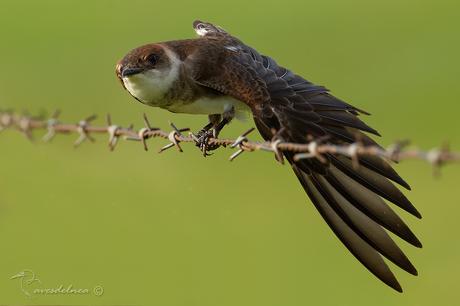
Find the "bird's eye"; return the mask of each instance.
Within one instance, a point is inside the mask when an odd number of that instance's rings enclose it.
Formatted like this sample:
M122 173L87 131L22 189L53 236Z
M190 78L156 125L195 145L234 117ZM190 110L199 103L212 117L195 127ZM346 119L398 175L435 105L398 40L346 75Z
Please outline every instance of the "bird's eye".
M151 65L155 65L157 63L158 59L157 55L155 54L148 54L150 55L146 56L145 60L151 64Z

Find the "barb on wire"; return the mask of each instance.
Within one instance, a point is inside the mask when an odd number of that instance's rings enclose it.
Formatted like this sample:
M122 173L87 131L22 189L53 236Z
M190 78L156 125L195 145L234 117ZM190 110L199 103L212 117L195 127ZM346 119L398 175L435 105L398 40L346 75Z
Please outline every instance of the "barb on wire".
M273 152L277 161L283 164L283 152L288 151L294 153L294 160L309 159L316 159L322 162L327 162L326 155L331 154L347 156L352 159L354 166L359 166L359 156L378 156L396 162L403 160L414 159L426 161L434 167L435 174L439 172L439 168L447 163L460 162L460 152L452 152L448 145L426 151L408 148L408 141L397 142L384 149L378 146L370 145L364 145L359 139L354 143L342 145L328 143L329 138L325 137L314 139L309 137L307 143L294 143L286 142L278 135L282 133L274 131L274 137L271 141L263 142L249 141L248 136L255 128L251 128L235 139L208 138L209 143L238 150L230 156L230 162L244 152L261 151ZM75 124L69 124L61 123L58 119L61 111L57 111L48 119L33 117L25 114L20 115L9 110L0 112L0 131L12 128L18 130L32 141L33 130L46 130L43 141L49 141L59 134L77 133L78 137L74 144L75 148L87 140L94 142L93 134L105 134L109 135L108 146L112 152L115 148L120 138L142 142L144 150L148 151L147 140L151 138L162 138L170 141L170 143L162 147L159 152L163 152L173 147L177 148L179 152L183 152L180 143L195 142L193 135L187 137L181 133L191 130L187 128L179 128L170 121L172 131L168 132L152 126L146 115L143 116L144 127L138 130L134 130L132 125L125 127L120 126L113 123L110 114L107 115L107 126L96 126L91 123L96 119L96 115L89 116Z
M182 147L181 149L180 142L181 142L180 138L183 137L182 132L188 131L190 130L189 128L185 128L179 129L173 124L175 123L170 122L170 126L174 129L168 134L168 139L171 143L168 144L161 148L158 153L161 153L166 150L172 147L176 146L179 151L179 152L183 152Z
M46 125L47 133L43 136L42 140L46 142L48 142L52 140L56 134L55 128L53 127L59 123L58 118L60 114L60 110L56 110L50 118L46 121Z
M108 123L107 130L109 137L108 144L110 151L113 151L118 143L119 135L117 135L117 133L120 128L118 125L112 124L111 114L107 114L107 125Z
M230 161L232 161L237 157L243 153L245 151L253 151L245 146L244 144L248 142L248 138L247 137L250 133L254 131L255 128L252 127L237 138L230 146L230 148L234 148L239 147L239 150L232 154L229 158Z
M76 126L76 131L79 135L78 139L74 142L74 146L77 147L81 145L84 141L88 140L94 143L95 139L90 135L90 131L88 131L88 127L89 127L91 121L93 121L98 117L95 115L91 115L85 119L78 122Z

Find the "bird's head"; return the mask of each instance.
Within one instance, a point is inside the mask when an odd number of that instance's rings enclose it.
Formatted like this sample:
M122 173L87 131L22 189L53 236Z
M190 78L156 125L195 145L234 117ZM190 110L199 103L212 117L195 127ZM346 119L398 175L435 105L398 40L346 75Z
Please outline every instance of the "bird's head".
M130 94L143 103L151 105L156 105L161 104L164 95L178 78L180 61L178 57L170 50L166 47L160 44L149 44L132 50L121 59L116 66L116 74L126 90L128 90Z

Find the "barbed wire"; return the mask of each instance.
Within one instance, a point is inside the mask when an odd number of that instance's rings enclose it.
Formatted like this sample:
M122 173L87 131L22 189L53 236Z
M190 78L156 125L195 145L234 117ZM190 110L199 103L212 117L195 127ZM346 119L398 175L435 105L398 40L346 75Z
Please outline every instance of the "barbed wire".
M330 154L342 155L351 158L357 167L360 156L378 156L396 162L409 159L422 160L431 164L436 172L444 164L449 163L460 162L460 152L452 152L447 145L425 151L415 148L408 148L409 141L397 142L385 148L374 145L363 145L360 141L344 145L339 145L327 143L327 139L313 139L307 143L297 143L285 142L280 139L275 139L271 141L261 142L249 141L248 136L255 128L250 128L235 139L208 138L208 144L216 146L229 147L236 150L228 159L232 161L244 152L263 151L272 152L280 163L284 163L282 151L289 151L295 153L294 158L296 160L316 158L322 162L326 161L325 155ZM183 152L180 143L197 143L197 138L192 132L185 136L183 132L190 132L190 128L178 128L174 123L170 123L172 130L168 132L156 127L152 127L146 115L143 116L144 126L136 131L133 126L124 127L114 124L110 115L107 115L107 124L102 126L91 125L97 115L92 115L73 124L62 123L58 118L61 112L57 111L48 119L30 116L26 114L18 114L11 111L0 111L0 131L7 129L16 129L25 135L28 139L33 140L33 130L47 130L42 139L47 142L51 141L57 134L66 134L75 133L79 135L73 146L77 147L86 141L95 141L91 134L105 134L109 135L108 146L112 152L115 148L120 138L140 142L145 150L148 150L147 140L151 138L162 138L171 141L160 149L159 153L174 147Z

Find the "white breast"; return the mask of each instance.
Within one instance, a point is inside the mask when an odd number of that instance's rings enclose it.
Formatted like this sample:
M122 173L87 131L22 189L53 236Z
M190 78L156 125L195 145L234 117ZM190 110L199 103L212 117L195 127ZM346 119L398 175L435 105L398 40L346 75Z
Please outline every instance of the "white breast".
M132 95L142 102L146 104L152 104L156 101L162 98L163 94L168 90L170 85L167 79L157 76L161 72L154 70L150 70L138 74L123 78L123 82L126 88L130 93Z
M138 74L133 75L123 78L123 82L126 88L131 94L142 102L152 106L161 106L163 100L164 94L168 92L178 78L181 62L174 53L167 49L165 51L171 62L169 69L151 69Z
M238 100L228 96L223 96L221 97L207 98L202 98L190 103L189 102L185 104L180 102L174 103L166 107L169 111L178 113L197 114L204 114L208 115L215 114L222 114L231 111L233 107L235 113L235 117L240 120L244 120L250 112L250 108L244 103Z

